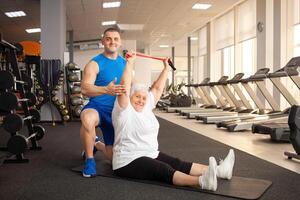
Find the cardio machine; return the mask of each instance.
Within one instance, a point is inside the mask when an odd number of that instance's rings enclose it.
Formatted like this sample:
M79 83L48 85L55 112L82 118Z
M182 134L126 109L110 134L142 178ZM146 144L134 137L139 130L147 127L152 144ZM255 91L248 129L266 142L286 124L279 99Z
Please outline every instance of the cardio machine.
M281 142L289 142L290 140L290 131L287 118L284 119L272 122L253 124L252 128L252 132L254 133L265 134L269 134L272 141ZM300 76L299 78L300 72L299 74L300 66L300 57L295 57L290 60L287 65L288 67L284 68L284 71L282 71L282 74L285 74L290 77L296 86L300 89ZM293 104L297 104L299 102L292 102L290 99L290 104L293 105Z
M300 107L296 105L291 106L291 110L288 119L288 123L290 130L290 140L292 144L294 149L295 149L296 153L288 152L284 152L284 156L285 155L290 159L294 158L300 160Z

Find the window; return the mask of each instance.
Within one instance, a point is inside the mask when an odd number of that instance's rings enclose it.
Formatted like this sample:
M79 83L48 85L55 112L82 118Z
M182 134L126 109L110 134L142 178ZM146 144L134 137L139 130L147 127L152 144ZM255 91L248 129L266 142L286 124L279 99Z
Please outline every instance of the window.
M298 24L294 26L294 54L293 52L294 56L300 56L300 24Z
M225 75L231 78L233 77L235 73L234 68L234 46L229 47L225 48L222 51L222 65L223 71L222 75Z
M244 73L244 77L248 77L253 74L255 73L256 67L255 68L256 63L255 59L256 55L256 40L255 38L253 39L247 40L242 42L241 45L241 50L242 54L241 54L242 72Z

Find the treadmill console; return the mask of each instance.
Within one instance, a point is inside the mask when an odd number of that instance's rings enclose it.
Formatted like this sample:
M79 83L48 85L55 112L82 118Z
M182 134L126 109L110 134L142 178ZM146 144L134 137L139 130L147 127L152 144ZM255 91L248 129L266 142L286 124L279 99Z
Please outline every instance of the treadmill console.
M300 65L298 66L292 66L285 69L286 73L290 76L296 76L300 74Z
M210 77L206 78L199 84L206 84L210 82L210 78L208 78Z
M300 56L296 57L295 57L291 59L290 60L285 66L284 68L287 68L293 66L300 66Z

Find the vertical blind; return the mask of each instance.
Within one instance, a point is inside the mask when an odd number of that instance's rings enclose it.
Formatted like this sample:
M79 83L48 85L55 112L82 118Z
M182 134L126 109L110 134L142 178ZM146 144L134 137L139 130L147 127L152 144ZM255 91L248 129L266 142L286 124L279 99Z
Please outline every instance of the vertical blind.
M206 26L202 28L201 28L199 32L199 56L202 56L207 54L207 28Z
M234 44L234 12L232 9L231 11L216 19L214 24L215 40L215 46L217 50L222 49L226 47L230 46Z
M294 16L294 25L299 24L300 24L300 0L293 0Z
M248 0L238 6L237 9L237 21L238 19L237 26L237 34L238 40L239 42L247 40L255 37L256 35L256 0Z

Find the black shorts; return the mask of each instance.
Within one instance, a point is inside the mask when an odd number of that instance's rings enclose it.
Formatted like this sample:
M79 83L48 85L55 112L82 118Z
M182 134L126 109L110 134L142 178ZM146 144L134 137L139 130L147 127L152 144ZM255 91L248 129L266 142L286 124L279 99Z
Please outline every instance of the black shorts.
M173 176L176 170L184 173L189 174L193 163L189 162L181 161L180 159L172 157L166 154L160 152L157 158L153 159L148 157L141 157L136 159L127 165L121 168L114 170L115 174L122 177L132 178L136 179L153 180L159 181L171 184L173 184Z

